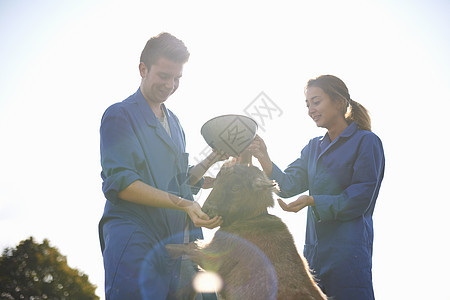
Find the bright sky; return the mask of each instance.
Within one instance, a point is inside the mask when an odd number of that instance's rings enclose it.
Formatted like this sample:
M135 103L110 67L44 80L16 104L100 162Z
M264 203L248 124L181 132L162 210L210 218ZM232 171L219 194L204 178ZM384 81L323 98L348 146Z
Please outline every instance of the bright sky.
M0 0L0 248L16 246L20 241L33 235L40 243L45 237L68 258L69 265L86 273L103 299L103 266L98 239L97 226L105 202L101 189L99 153L99 127L102 114L109 105L122 100L137 90L140 80L138 71L139 55L147 39L163 31L170 32L184 41L191 53L190 61L186 64L180 88L166 103L179 117L186 133L192 164L202 157L206 144L200 134L200 128L209 118L228 113L243 114L262 91L279 107L280 113L266 118L264 128L258 132L265 140L272 159L282 168L297 158L309 139L325 133L307 117L303 92L307 80L322 74L335 74L346 82L352 97L370 110L373 121L373 130L383 140L386 157L386 171L374 215L375 229L373 278L376 297L380 299L450 299L446 291L450 261L448 210L449 163L446 130L450 97L450 2L446 0L352 1L237 1L125 1L24 1ZM303 250L306 210L295 214L283 212L277 207L270 211L285 220L294 236L299 250ZM196 200L203 202L208 193L204 191Z

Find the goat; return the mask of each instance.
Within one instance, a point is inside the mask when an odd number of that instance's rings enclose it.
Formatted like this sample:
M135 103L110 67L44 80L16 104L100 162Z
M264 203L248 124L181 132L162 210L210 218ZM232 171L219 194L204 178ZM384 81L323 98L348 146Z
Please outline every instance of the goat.
M285 300L294 299L327 299L326 295L321 291L310 273L307 261L298 253L292 236L284 222L276 216L268 214L267 207L273 207L274 202L272 193L275 185L259 168L247 165L224 165L218 174L213 189L205 201L202 210L211 217L218 215L222 216L223 222L220 228L215 234L211 242L203 246L198 243L193 243L181 245L165 245L172 258L187 255L204 270L216 272L223 279L223 288L219 293L221 299L281 299Z

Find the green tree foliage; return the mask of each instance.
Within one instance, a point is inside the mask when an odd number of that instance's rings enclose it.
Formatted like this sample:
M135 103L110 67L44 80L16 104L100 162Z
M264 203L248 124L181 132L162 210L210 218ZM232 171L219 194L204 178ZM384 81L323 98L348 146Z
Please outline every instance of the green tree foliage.
M65 256L61 255L57 249L49 245L49 241L45 239L42 244L35 243L32 237L28 239L20 242L16 249L10 248L5 248L0 259L0 299L32 299L36 300L47 299L74 299L78 300L91 299L100 299L95 294L96 286L91 284L88 280L88 276L77 270L69 267Z

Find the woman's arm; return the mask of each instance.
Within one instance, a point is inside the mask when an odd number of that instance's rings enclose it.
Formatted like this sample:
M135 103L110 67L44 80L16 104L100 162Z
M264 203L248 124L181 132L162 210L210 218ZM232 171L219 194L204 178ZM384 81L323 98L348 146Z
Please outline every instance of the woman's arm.
M280 190L278 194L280 197L287 198L297 195L304 192L309 189L308 180L307 163L308 159L309 147L307 146L301 151L301 157L292 162L283 172L275 163L273 163L269 156L266 145L262 138L257 135L255 139L248 149L259 161L265 173L270 179L274 179L278 184Z

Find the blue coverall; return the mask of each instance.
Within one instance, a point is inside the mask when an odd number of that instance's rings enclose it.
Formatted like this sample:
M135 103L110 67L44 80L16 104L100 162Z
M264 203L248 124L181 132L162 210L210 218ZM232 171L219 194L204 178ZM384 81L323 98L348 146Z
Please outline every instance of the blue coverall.
M313 196L316 205L308 207L304 255L317 278L320 286L326 294L336 300L367 299L374 299L372 283L373 211L384 174L385 159L381 141L374 133L358 129L356 123L351 123L332 143L328 136L313 138L301 152L301 156L282 171L274 163L271 178L278 182L281 192L280 196L284 198L291 197L309 190L309 195Z
M197 192L203 181L200 181L195 188L190 186L189 179L188 155L185 151L185 135L177 117L163 105L163 109L169 124L171 135L170 137L154 114L140 90L121 102L111 105L103 114L100 131L100 139L103 191L107 200L99 226L99 232L105 270L105 291L107 299L168 299L175 290L179 276L180 260L171 260L164 247L165 243L183 243L187 214L176 210L144 206L120 199L117 194L135 181L139 180L156 188L193 201L192 191ZM188 217L190 241L202 238L201 229L194 226Z

